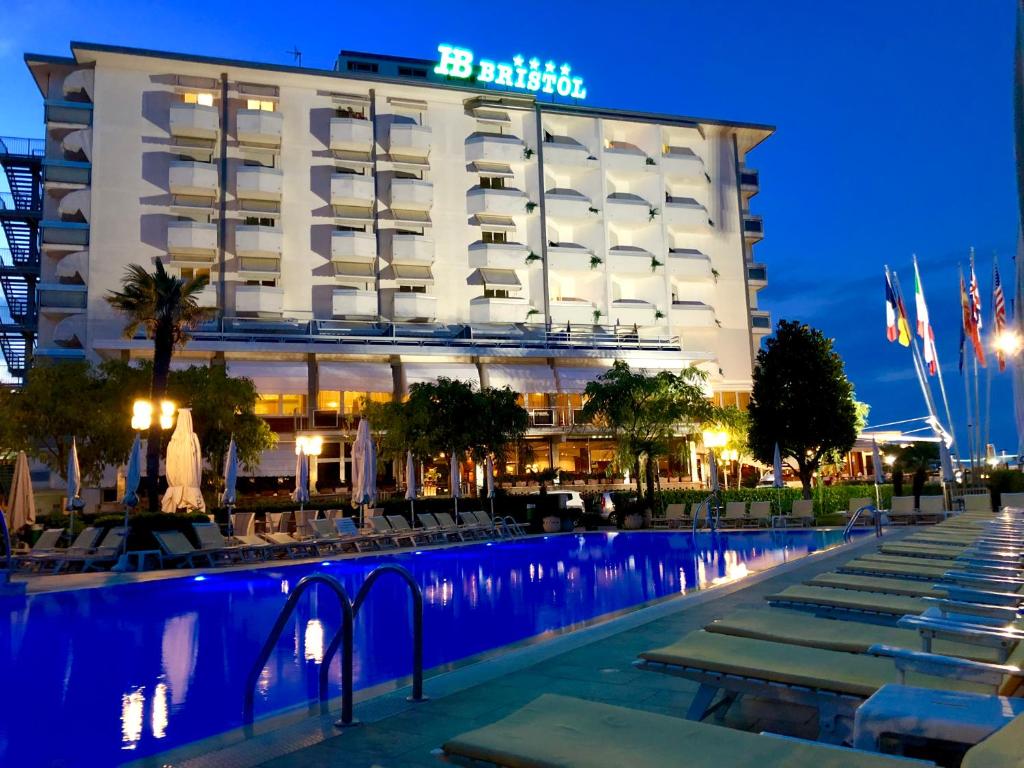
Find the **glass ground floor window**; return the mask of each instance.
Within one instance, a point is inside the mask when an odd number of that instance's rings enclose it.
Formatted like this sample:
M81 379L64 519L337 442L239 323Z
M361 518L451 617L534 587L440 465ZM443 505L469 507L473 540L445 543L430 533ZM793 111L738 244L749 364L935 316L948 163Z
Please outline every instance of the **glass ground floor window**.
M306 397L302 395L266 393L260 393L255 405L255 414L265 416L292 416L305 414L306 406Z
M362 413L367 402L378 403L390 402L392 398L391 392L357 392L330 390L320 390L317 396L317 410L335 411L348 415L356 415Z

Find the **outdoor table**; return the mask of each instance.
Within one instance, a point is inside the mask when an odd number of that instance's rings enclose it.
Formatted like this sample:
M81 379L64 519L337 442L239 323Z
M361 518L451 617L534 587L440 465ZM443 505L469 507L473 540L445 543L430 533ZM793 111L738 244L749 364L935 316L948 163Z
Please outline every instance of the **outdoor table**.
M861 750L877 752L882 735L907 736L972 745L979 742L1024 712L1024 699L981 694L943 691L887 683L858 708L855 716L853 748Z

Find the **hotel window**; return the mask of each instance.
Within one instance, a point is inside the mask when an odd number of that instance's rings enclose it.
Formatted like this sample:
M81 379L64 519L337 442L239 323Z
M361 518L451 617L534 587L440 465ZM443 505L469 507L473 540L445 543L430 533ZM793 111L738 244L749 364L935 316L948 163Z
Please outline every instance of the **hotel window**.
M506 189L506 181L504 177L481 177L479 185L481 188L490 189Z
M260 394L255 404L254 410L257 415L266 416L291 416L305 413L305 396L301 395L277 394Z
M317 399L317 410L338 411L341 406L341 392L334 390L323 390L318 392Z
M357 232L366 233L367 231L366 226L357 226L341 225L339 224L334 226L334 231L339 232Z
M486 243L508 243L508 233L504 231L494 231L484 230L482 233L482 241Z
M185 104L196 104L204 106L213 106L213 95L209 93L186 92L183 96L183 100Z
M401 293L426 293L426 285L400 285L397 290Z
M266 157L254 158L248 158L244 159L243 164L246 167L254 167L275 168L275 155L270 155Z
M274 227L276 224L276 219L270 217L246 216L243 221L244 225L251 226L255 226Z
M271 100L253 98L249 98L247 101L247 109L249 110L266 111L271 112L275 111L275 103Z
M184 280L189 280L194 278L205 277L209 282L210 276L210 268L202 268L182 267L180 270L180 277Z
M510 291L506 289L495 289L485 288L484 293L484 298L510 298Z
M276 279L266 279L264 280L246 280L244 284L247 286L274 287L278 284Z
M336 117L342 118L359 119L364 120L366 119L365 114L362 110L358 110L352 107L337 107L335 111L336 113Z
M354 61L347 61L347 68L349 71L360 72L377 73L379 70L378 64L374 63Z
M426 69L420 68L398 66L398 72L399 76L408 77L427 78L427 73Z

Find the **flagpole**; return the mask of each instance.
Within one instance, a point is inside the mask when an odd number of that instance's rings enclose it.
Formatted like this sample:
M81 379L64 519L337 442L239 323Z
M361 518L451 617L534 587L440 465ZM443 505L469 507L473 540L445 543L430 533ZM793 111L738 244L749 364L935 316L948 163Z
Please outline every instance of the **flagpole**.
M936 344L933 339L926 339L926 343L931 343L932 347L932 353L934 357L940 392L942 399L953 450L958 453L956 435L950 407L944 384L943 373ZM914 255L913 259L915 271L915 277L917 281L917 287L920 289L923 303L927 306L926 300L924 296L923 283L920 279L919 270L916 255ZM930 325L930 312L929 314L929 327ZM925 329L927 334L930 329Z
M940 423L936 415L934 404L926 378L927 374L923 367L921 355L917 342L916 336L909 328L909 320L904 319L907 323L909 332L913 359L916 374L930 415L932 420L931 424L933 432L941 439L945 439L939 428ZM894 269L891 273L892 283L900 302L904 306L903 296L897 273ZM887 266L885 271L889 271Z

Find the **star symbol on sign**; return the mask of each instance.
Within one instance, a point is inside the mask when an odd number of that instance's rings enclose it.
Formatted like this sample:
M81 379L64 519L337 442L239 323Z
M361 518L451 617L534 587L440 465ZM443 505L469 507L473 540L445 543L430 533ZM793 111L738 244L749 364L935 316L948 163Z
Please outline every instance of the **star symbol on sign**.
M539 60L535 57L529 61L529 65L531 69L536 70L539 68L540 64Z
M555 73L556 64L552 61L548 61L545 65L546 72L551 73Z
M570 75L571 69L570 65L566 64L563 64L560 69L561 75L567 77Z
M517 55L513 58L513 62L516 67L523 67L524 59L521 55Z

